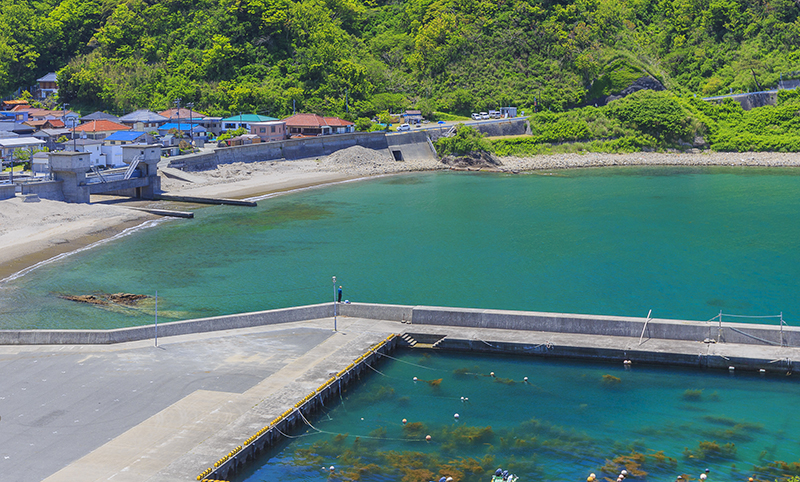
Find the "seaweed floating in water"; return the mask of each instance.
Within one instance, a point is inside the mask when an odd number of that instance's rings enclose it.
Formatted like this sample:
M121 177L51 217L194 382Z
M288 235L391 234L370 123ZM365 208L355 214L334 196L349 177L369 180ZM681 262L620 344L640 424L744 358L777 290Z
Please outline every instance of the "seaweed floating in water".
M494 382L499 383L506 385L512 385L516 383L513 379L497 377L494 377Z
M702 401L702 389L688 389L684 391L681 398L686 401Z
M734 443L727 443L723 445L719 445L716 441L700 441L696 450L690 450L688 447L684 449L683 453L685 457L703 460L718 459L731 459L735 458L737 449Z
M618 377L609 374L605 374L604 376L603 374L601 381L603 385L609 386L616 385L621 383L621 379Z
M784 461L777 461L766 464L765 466L757 466L753 468L758 472L770 474L773 477L781 477L785 478L792 477L800 477L800 461L788 463Z
M411 437L423 437L427 431L427 427L421 422L411 422L413 423L408 423L403 426L403 430L405 435Z

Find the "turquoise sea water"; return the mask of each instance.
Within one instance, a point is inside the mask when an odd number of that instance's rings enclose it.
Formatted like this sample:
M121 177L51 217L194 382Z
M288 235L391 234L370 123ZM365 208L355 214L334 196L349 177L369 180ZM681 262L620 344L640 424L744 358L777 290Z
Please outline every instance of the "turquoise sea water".
M332 404L303 430L290 434L294 439L276 451L262 464L257 463L239 479L249 482L284 480L312 481L343 480L425 482L449 475L460 481L486 481L498 466L520 475L520 481L583 481L591 472L613 481L622 469L627 469L635 480L674 481L680 473L695 481L709 467L709 481L745 481L750 477L771 481L800 473L800 419L793 414L800 388L794 377L733 374L723 372L617 365L503 356L481 357L414 350L392 355L398 359L382 363L356 387L348 391L340 402ZM328 477L330 465L335 467L334 477ZM781 467L776 461L799 465ZM437 387L428 382L441 379ZM430 444L423 438L432 435Z
M788 169L702 169L660 167L592 169L521 175L449 173L410 174L327 187L260 201L258 208L212 207L197 210L195 220L170 221L38 269L21 278L0 285L0 328L109 328L153 323L153 300L137 309L107 309L63 300L57 295L123 292L158 295L159 321L166 321L324 302L333 298L332 274L344 288L344 298L355 301L640 316L653 309L653 317L708 320L719 312L748 315L776 315L782 311L790 324L800 317L800 297L795 296L800 262L797 241L800 237L800 171Z

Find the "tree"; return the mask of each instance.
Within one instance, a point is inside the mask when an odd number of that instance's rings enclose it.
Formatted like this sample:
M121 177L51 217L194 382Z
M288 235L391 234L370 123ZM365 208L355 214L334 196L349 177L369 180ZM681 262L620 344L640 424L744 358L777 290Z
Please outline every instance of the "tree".
M454 137L444 137L439 139L435 145L437 152L440 156L454 155L457 156L483 152L493 152L492 144L480 132L473 128L459 123L456 127L456 131Z

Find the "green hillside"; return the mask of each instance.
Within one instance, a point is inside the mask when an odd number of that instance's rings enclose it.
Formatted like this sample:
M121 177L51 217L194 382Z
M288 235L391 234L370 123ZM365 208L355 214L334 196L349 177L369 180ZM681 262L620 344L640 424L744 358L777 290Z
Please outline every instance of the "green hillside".
M136 108L167 109L177 97L210 114L256 112L279 116L296 109L357 118L410 107L463 115L508 104L532 110L535 104L555 112L592 103L619 91L643 75L656 78L675 94L712 94L749 91L776 84L781 74L800 69L800 8L795 0L587 0L568 1L530 0L173 0L0 0L0 94L5 95L52 70L59 71L60 100L78 108L123 112Z

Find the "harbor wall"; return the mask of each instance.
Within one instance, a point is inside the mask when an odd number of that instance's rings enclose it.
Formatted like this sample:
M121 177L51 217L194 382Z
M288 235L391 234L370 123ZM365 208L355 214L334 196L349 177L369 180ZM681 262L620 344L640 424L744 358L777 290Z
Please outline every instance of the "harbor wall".
M442 307L357 303L341 303L336 306L336 313L340 316L401 322L421 326L462 327L546 332L635 338L782 346L800 346L800 328L774 325L688 321L609 316ZM156 336L163 337L226 330L334 317L334 307L332 303L321 304L165 323L149 325L111 330L0 330L0 344L9 345L63 344L108 344L150 339Z
M356 145L376 150L384 150L388 148L385 132L355 132L353 133L289 139L281 141L266 142L226 147L220 147L209 153L193 154L173 158L168 167L191 171L214 169L217 165L238 162L248 163L262 161L276 161L301 159L327 156L339 150L348 148Z

